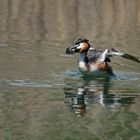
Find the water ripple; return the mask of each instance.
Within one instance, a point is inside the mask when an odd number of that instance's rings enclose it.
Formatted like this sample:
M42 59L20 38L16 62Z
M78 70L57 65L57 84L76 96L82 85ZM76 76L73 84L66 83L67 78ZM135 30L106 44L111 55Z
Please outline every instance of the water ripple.
M44 88L42 87L46 88L50 88L53 86L49 84L49 81L45 81L35 82L28 80L1 80L0 83L6 85L15 86L24 87L39 88Z
M114 80L140 80L140 74L139 73L127 72L116 71L114 72L115 76L111 76L110 78ZM83 76L78 70L71 70L73 71L68 70L67 71L66 70L64 74L67 78L68 75L68 77L72 77L75 78L73 77L77 78L75 77L79 78ZM92 76L91 78L93 78Z
M117 71L119 72L115 72L115 76L114 79L117 80L135 80L133 81L137 80L140 80L140 74L139 73L125 72L121 72Z

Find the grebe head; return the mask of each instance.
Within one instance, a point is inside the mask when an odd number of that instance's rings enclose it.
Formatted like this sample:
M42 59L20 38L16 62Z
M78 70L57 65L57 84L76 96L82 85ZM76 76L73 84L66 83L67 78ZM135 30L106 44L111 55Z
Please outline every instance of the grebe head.
M75 43L76 44L72 47L66 49L66 54L72 54L77 52L78 53L87 52L90 46L89 44L89 40L85 38L81 39L80 37Z

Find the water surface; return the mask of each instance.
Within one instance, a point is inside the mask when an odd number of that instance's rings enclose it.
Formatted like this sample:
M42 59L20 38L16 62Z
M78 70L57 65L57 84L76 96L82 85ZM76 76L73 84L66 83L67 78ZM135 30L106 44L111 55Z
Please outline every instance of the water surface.
M133 1L129 0L127 3L123 0L114 2L110 0L102 1L96 1L87 0L86 4L84 0L76 1L68 1L62 0L55 2L46 0L44 1L20 1L13 0L13 2L7 0L3 0L1 4L0 39L0 128L0 134L1 140L79 140L139 140L140 138L140 112L139 108L140 104L140 65L134 62L131 62L122 58L112 58L112 65L115 75L114 77L85 77L78 71L77 64L78 55L65 55L65 48L72 46L74 41L81 36L85 36L90 39L96 48L103 49L111 47L115 47L116 49L126 51L138 57L139 59L140 53L139 49L140 39L139 1Z

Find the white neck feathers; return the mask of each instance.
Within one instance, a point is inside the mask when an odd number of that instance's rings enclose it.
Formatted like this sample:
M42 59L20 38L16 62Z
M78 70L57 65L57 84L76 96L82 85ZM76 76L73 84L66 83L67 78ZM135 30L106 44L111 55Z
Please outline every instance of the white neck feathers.
M79 60L79 67L80 71L88 71L87 65L85 61L86 53L87 52L82 52L84 53L80 53Z

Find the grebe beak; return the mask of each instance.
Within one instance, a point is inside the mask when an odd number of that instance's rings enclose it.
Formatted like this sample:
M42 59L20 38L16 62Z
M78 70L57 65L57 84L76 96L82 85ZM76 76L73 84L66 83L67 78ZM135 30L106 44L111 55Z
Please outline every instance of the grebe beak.
M67 48L66 50L66 54L72 54L80 51L80 49L79 47L78 49L79 45L75 45L77 46Z

